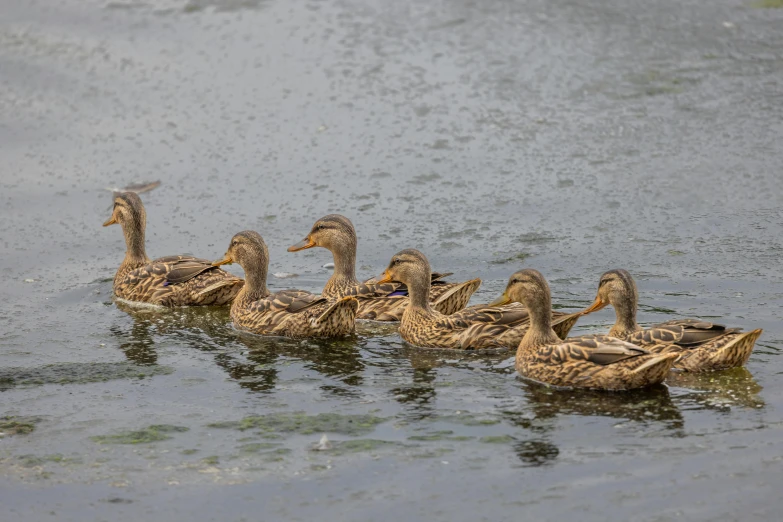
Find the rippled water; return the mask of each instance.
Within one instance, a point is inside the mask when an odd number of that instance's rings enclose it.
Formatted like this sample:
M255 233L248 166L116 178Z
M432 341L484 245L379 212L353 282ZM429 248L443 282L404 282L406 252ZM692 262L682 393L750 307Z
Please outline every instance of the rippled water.
M0 1L0 190L0 269L3 273L0 330L0 506L18 518L72 520L236 520L266 517L283 520L502 519L510 518L659 520L778 519L783 448L782 282L783 166L783 11L740 1L501 1L217 0L101 2L78 0ZM746 369L672 379L667 386L625 394L555 391L519 380L508 357L418 351L403 347L392 326L362 324L355 339L337 342L293 341L242 336L227 326L227 310L132 311L111 303L111 278L125 251L119 228L101 228L112 202L107 188L158 178L162 186L143 196L148 212L148 251L152 257L187 252L217 259L237 230L257 229L270 245L271 271L297 273L297 279L271 279L273 288L298 287L317 292L329 276L327 251L285 252L322 215L336 211L351 217L359 231L359 276L377 275L393 253L408 246L425 250L435 269L453 271L456 279L484 278L476 303L496 297L510 273L527 265L548 276L558 305L574 309L590 303L603 270L624 266L636 276L641 295L640 322L692 315L765 330ZM614 320L609 309L583 319L573 333L602 331Z

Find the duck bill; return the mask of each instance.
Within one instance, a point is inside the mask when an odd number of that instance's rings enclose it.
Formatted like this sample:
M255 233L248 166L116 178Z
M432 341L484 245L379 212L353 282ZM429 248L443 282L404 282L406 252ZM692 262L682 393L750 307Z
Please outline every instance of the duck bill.
M511 303L511 299L508 296L506 292L504 292L501 296L489 304L488 306L493 307L502 306Z
M316 246L315 242L308 236L303 240L291 246L286 250L289 252L295 252L311 248Z
M228 264L232 264L234 261L232 257L227 253L228 254L225 254L224 258L220 260L218 260L212 263L212 266L220 266Z
M582 316L602 309L610 303L604 301L599 297L597 297L592 305L581 312Z
M389 269L385 270L383 274L377 278L376 279L376 283L380 284L383 283L388 283L393 281L393 279L391 275Z
M105 227L115 224L119 223L118 222L114 216L113 216L104 222L102 226Z

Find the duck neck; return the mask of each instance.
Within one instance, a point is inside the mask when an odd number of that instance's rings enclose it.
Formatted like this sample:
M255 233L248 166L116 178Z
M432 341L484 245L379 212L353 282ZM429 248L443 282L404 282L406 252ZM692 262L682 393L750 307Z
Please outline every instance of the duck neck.
M245 273L245 283L240 293L244 301L251 302L261 299L269 295L269 291L266 284L268 268L268 263L259 256L254 258L244 260L241 266ZM238 296L234 303L241 301Z
M535 302L526 302L524 303L529 312L530 318L530 326L524 336L519 346L520 351L524 349L533 348L544 345L560 343L560 339L551 327L551 298L547 295L542 294L538 296Z
M127 228L123 227L123 229L126 245L126 254L116 274L115 279L131 271L150 263L150 260L146 253L145 246L145 232L143 224L135 223Z
M637 304L634 299L628 298L612 304L616 313L616 322L610 331L609 335L620 337L636 332L641 329L636 322Z
M331 250L333 255L334 267L334 272L326 285L324 293L329 293L329 289L333 288L337 289L348 286L354 286L359 284L355 274L356 245L352 243L343 245Z
M430 284L431 274L427 271L423 271L419 273L416 273L412 279L406 284L410 299L410 306L416 308L428 311L431 311L430 302Z

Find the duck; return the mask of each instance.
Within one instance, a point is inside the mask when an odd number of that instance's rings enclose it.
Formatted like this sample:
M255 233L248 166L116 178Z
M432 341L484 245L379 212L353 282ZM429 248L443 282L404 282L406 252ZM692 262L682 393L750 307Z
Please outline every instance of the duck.
M677 353L679 357L674 366L675 369L692 372L718 371L743 366L747 363L756 342L764 330L758 328L744 333L741 328L731 328L708 321L688 318L671 320L645 328L640 327L636 321L638 301L638 292L636 284L630 273L624 269L614 269L606 272L601 276L596 297L591 306L584 310L584 314L593 313L611 304L615 310L616 320L608 335L625 340L659 353Z
M416 249L407 249L399 252L393 256L383 275L378 279L379 283L400 282L407 288L410 296L410 302L402 314L399 330L400 335L404 341L416 347L467 350L491 350L516 348L523 336L529 324L529 312L523 307L504 308L493 306L479 306L468 308L446 316L433 308L429 295L430 291L430 264L425 255Z
M321 292L322 296L333 299L349 295L356 297L359 301L358 319L387 322L398 322L410 300L406 287L399 283L380 283L374 278L361 282L357 279L355 271L357 244L357 235L353 224L347 217L337 214L331 214L321 218L315 222L307 236L301 241L289 247L288 252L296 252L315 247L325 248L333 254L334 272ZM430 281L430 298L434 309L445 315L450 315L466 307L473 293L477 290L481 283L480 278L458 283L450 283L443 280L452 273L432 273Z
M610 390L628 390L658 384L664 381L678 355L671 353L655 353L639 346L610 336L597 336L593 338L578 338L560 339L552 329L551 294L547 281L541 273L533 269L523 269L510 276L504 293L491 304L500 305L510 302L521 302L530 313L530 325L517 348L515 358L515 368L521 376L545 384L559 387Z
M147 256L145 246L146 212L140 197L135 192L122 192L115 195L111 217L103 223L104 228L118 223L122 228L126 244L126 254L113 279L113 293L115 298L132 303L143 303L166 307L214 305L219 306L230 304L238 294L244 283L242 279L213 266L211 261L186 255L173 255L152 260Z
M245 283L231 306L230 313L233 324L236 328L256 334L297 338L324 337L343 337L354 333L358 302L355 297L349 296L333 299L301 290L292 289L271 293L267 287L267 278L269 258L267 245L259 233L247 229L234 235L223 258L213 263L215 267L235 263L239 264L245 272Z

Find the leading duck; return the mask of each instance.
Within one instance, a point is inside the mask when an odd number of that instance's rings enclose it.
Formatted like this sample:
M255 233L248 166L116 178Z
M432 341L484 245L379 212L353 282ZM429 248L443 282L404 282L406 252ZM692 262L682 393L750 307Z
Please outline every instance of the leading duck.
M537 270L525 269L512 275L502 296L491 304L501 305L510 302L521 302L530 313L530 325L516 350L515 367L522 376L547 384L564 387L616 390L626 390L661 383L666 377L678 355L674 353L656 353L633 344L608 336L597 336L593 338L580 338L561 340L551 328L551 296L549 287L543 276Z
M660 353L675 353L680 356L673 367L681 370L695 372L722 370L745 365L750 356L756 341L762 333L761 328L743 333L740 328L727 328L722 325L696 319L677 319L654 325L648 328L641 328L636 321L638 302L638 292L635 282L629 272L623 269L609 270L601 276L597 293L594 303L584 311L585 314L597 311L611 304L615 308L616 320L608 334Z

